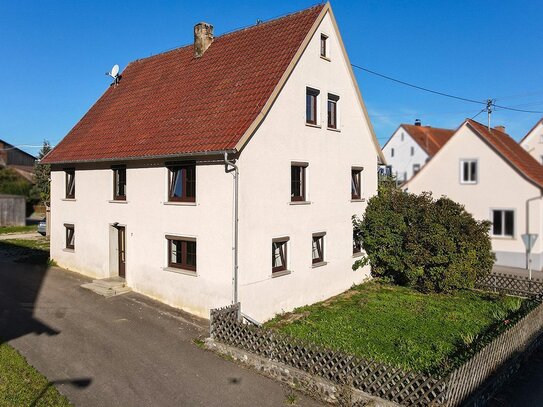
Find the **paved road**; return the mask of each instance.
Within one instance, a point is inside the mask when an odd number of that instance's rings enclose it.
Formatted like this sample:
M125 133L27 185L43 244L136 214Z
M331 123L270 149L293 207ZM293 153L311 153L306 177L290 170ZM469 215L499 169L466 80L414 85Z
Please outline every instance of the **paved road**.
M78 287L89 280L79 275L56 268L47 269L42 266L0 262L0 333L26 357L28 361L51 380L62 381L56 386L77 406L283 406L289 391L279 384L196 346L192 339L207 335L206 322L137 294L131 293L107 299ZM322 405L313 400L299 396L297 405L306 406Z

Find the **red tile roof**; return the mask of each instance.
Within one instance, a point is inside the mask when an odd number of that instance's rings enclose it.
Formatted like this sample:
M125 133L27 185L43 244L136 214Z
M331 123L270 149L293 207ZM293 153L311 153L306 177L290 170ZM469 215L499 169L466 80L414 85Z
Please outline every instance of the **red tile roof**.
M172 156L179 154L195 153L233 149L261 111L325 5L319 5L281 18L217 37L201 58L193 58L193 44L130 63L124 71L118 86L111 86L67 135L42 162L53 163Z
M420 146L430 157L434 156L439 150L452 136L455 132L455 130L431 127L432 126L421 126L405 124L400 125Z
M468 118L465 123L466 123L489 144L500 155L508 162L519 172L538 187L543 188L543 166L538 163L531 155L508 135L505 133L495 129L489 129L484 125Z

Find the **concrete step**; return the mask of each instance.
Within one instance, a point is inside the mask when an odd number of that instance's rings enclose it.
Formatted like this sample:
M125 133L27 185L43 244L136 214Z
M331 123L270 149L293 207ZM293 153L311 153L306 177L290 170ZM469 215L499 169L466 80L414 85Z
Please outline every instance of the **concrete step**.
M81 287L92 291L96 293L105 297L110 297L132 291L129 287L127 287L124 279L117 277L112 278L95 280L91 283L82 284Z

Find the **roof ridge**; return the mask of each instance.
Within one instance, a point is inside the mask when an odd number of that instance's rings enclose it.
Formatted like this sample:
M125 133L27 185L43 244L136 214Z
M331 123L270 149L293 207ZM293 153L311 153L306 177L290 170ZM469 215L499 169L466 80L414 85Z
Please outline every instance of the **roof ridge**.
M324 1L320 1L320 2L304 9L296 11L283 14L261 22L236 28L226 32L214 37L214 41L218 39L222 38L244 31L252 29L273 23L279 20L286 19L311 10L319 7L323 7L327 3ZM128 62L127 66L130 64L139 62L145 60L182 50L182 49L193 46L193 43L189 43L184 45L180 46L156 53L147 57L135 59L135 60Z

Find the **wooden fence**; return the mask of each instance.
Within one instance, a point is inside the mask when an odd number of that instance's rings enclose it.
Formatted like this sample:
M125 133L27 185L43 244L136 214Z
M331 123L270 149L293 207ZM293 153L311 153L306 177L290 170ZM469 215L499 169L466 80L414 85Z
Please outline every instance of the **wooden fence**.
M528 279L528 277L523 277L498 273L493 273L481 279L477 283L477 288L489 291L498 292L510 295L525 297L540 297L543 292L543 281L536 279Z
M479 405L490 396L498 383L503 382L514 372L522 355L541 340L543 331L543 305L540 300L538 306L483 348L468 361L444 377L400 369L394 366L320 347L316 345L273 330L255 326L242 322L240 303L218 309L211 310L211 337L215 340L302 370L329 380L340 385L348 384L371 395L383 398L403 405L416 406L440 405L454 407L462 405ZM502 275L500 278L480 282L480 286L497 291L532 297L539 300L543 289L543 282L526 283L523 279Z

